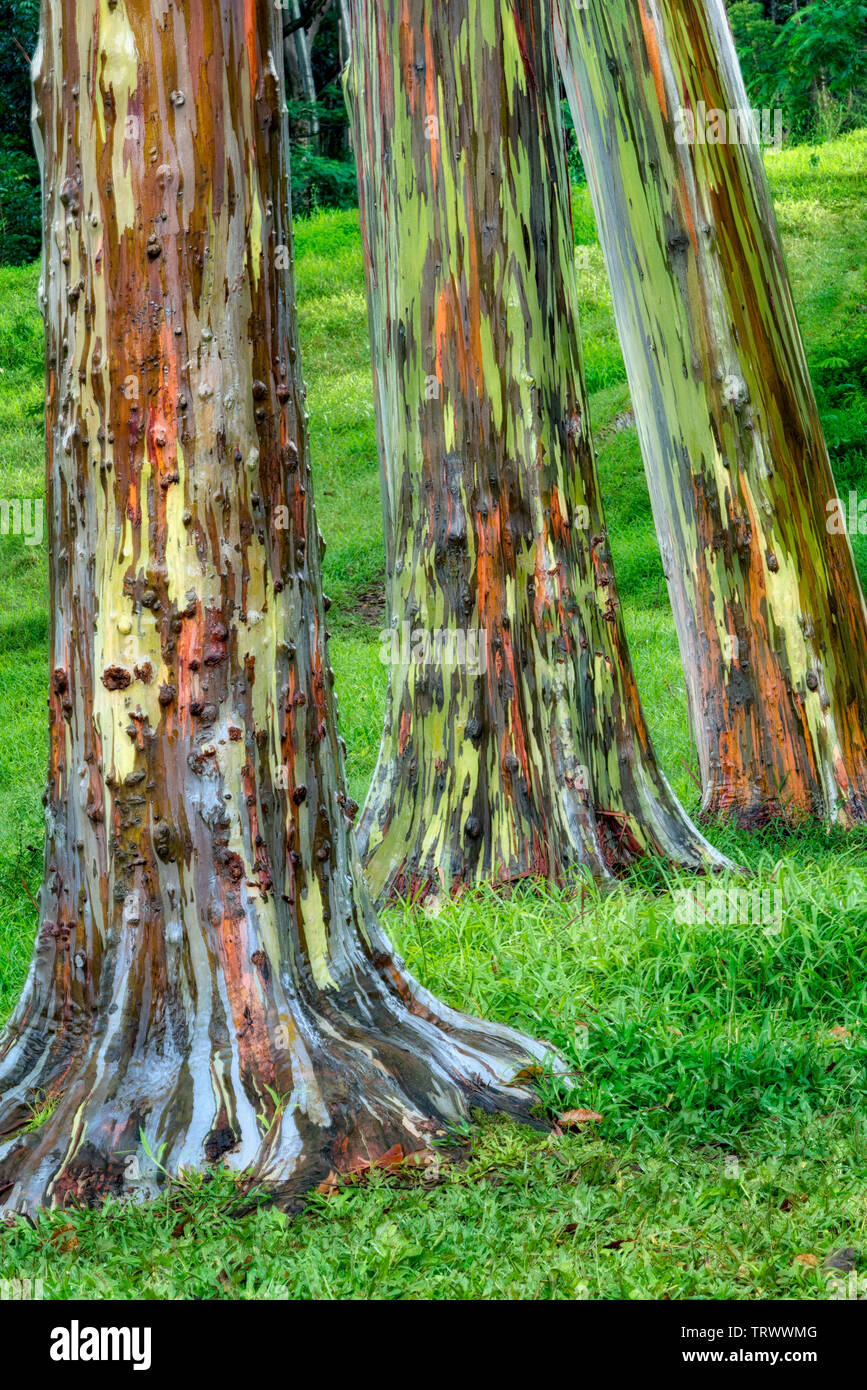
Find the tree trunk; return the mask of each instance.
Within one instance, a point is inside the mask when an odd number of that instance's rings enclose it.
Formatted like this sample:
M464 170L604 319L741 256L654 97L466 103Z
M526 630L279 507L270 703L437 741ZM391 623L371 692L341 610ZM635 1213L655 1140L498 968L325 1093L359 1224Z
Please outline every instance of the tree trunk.
M349 4L349 0L338 0L339 8L338 41L339 65L341 77L349 60L351 52L351 20ZM348 155L352 156L352 137L351 124L348 120L343 126L342 133L344 148Z
M301 118L293 117L295 139L306 145L311 153L318 153L320 128L316 90L311 59L312 41L304 24L300 0L287 0L284 10L285 15L283 41L284 69L289 99L304 103L310 108L308 114Z
M352 0L353 51L346 80L358 167L385 519L390 627L383 653L391 672L380 760L358 829L369 883L378 896L536 875L560 879L584 865L602 878L651 850L693 867L713 862L713 853L687 820L657 768L639 703L622 621L596 476L575 307L571 219L553 50L545 0L469 0L443 5L424 0Z
M743 132L733 140L730 113L749 109L722 0L555 0L558 54L597 216L681 649L701 769L704 813L732 815L746 828L774 817L825 816L847 825L867 815L867 615L847 535L829 533L829 511L836 492L818 418L759 146ZM716 110L726 115L725 142L707 143L701 101L717 134Z
M0 1046L0 1207L18 1210L155 1190L167 1174L224 1160L287 1199L307 1186L421 1149L472 1104L528 1115L535 1094L507 1081L545 1049L505 1028L485 1026L441 1006L408 978L373 917L353 849L331 684L296 329L278 10L249 0L192 0L158 11L146 0L47 0L35 76L44 172L44 274L52 667L46 859L38 941L28 982Z

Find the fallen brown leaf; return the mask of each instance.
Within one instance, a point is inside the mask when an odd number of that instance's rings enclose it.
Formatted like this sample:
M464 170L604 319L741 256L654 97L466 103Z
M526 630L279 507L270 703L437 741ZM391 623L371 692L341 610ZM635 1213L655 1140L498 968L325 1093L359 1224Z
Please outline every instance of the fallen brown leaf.
M810 1253L802 1253L795 1256L793 1262L798 1263L807 1267L817 1267L820 1262L817 1255Z
M536 1064L533 1064L523 1068L514 1074L509 1084L513 1086L520 1085L526 1081L532 1082L543 1076L544 1072L542 1067Z
M587 1109L579 1108L564 1112L558 1116L557 1123L562 1128L574 1128L586 1123L592 1123L601 1122L603 1118L600 1113Z
M68 1253L78 1248L79 1244L74 1225L70 1223L57 1228L51 1235L51 1243L62 1253ZM64 1235L68 1238L63 1239Z
M318 1184L316 1191L323 1195L331 1195L340 1190L341 1182L339 1175L332 1170L324 1180Z
M785 1197L780 1205L780 1210L784 1212L791 1211L797 1203L802 1203L808 1201L808 1194L790 1194Z

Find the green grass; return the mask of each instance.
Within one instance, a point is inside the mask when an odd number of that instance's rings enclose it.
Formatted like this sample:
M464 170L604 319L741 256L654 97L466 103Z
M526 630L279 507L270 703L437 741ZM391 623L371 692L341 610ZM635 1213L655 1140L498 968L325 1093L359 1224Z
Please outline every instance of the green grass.
M372 1178L361 1187L313 1201L295 1221L269 1209L246 1211L232 1177L185 1178L149 1207L110 1206L101 1214L54 1214L0 1234L0 1277L42 1277L50 1297L265 1298L281 1297L822 1298L829 1292L821 1261L841 1247L855 1247L867 1278L865 1070L867 1059L867 836L769 830L751 838L717 826L710 838L753 871L758 888L781 894L780 920L716 926L683 923L676 908L692 880L649 865L605 896L589 889L582 899L531 884L508 898L482 892L427 915L409 908L389 913L389 926L416 975L451 1003L550 1038L572 1057L580 1084L560 1102L593 1108L603 1120L553 1137L492 1120L475 1129L468 1161L443 1167L437 1180ZM332 598L332 650L352 795L363 798L378 749L386 678L377 645L383 589L383 542L360 244L355 213L321 214L297 227L298 295L320 524L326 538L325 585ZM767 158L808 351L840 488L867 496L867 218L861 189L867 173L867 131L815 149L804 147ZM696 808L695 765L686 722L684 685L634 428L621 427L630 402L585 188L576 192L576 239L590 250L579 276L587 373L614 556L642 695L662 761L681 797ZM7 735L0 743L0 1017L15 1002L28 962L37 917L31 899L41 875L41 795L46 752L47 571L45 549L0 539L0 701ZM34 267L0 273L0 496L36 496L42 493L42 352ZM855 546L862 575L867 579L867 538Z

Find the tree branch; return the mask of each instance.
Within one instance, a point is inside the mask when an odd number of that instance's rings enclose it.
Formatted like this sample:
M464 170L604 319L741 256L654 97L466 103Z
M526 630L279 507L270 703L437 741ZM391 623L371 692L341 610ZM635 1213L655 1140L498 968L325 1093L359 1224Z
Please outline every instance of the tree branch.
M32 65L32 57L29 55L24 47L14 35L12 40L23 56L29 69Z
M308 4L300 6L299 18L286 20L283 26L283 35L284 39L300 29L307 29L325 7L329 4L331 0L309 0Z

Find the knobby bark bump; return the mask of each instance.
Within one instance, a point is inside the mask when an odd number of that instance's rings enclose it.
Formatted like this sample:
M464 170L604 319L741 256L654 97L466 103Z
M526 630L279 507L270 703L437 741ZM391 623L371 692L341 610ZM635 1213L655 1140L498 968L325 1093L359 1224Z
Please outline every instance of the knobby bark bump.
M386 532L389 621L382 654L390 668L386 719L378 765L358 829L373 894L413 893L540 874L558 880L585 866L603 878L651 850L693 867L712 864L713 853L682 812L657 766L639 701L622 619L596 473L576 311L571 215L551 29L544 0L452 0L352 0L352 55L346 82L357 159Z
M50 760L45 870L38 938L29 978L0 1046L0 1208L19 1210L156 1191L166 1175L224 1160L288 1199L310 1185L423 1150L472 1104L529 1115L535 1094L522 1079L549 1056L543 1045L452 1012L414 984L395 957L370 908L353 845L329 668L294 302L279 10L252 0L46 0L34 81L44 172L44 265L51 610Z
M555 32L560 63L596 212L683 661L707 815L730 815L747 828L774 817L826 817L846 826L867 816L867 615L848 536L827 525L835 489L802 344L764 166L722 0L555 0Z

